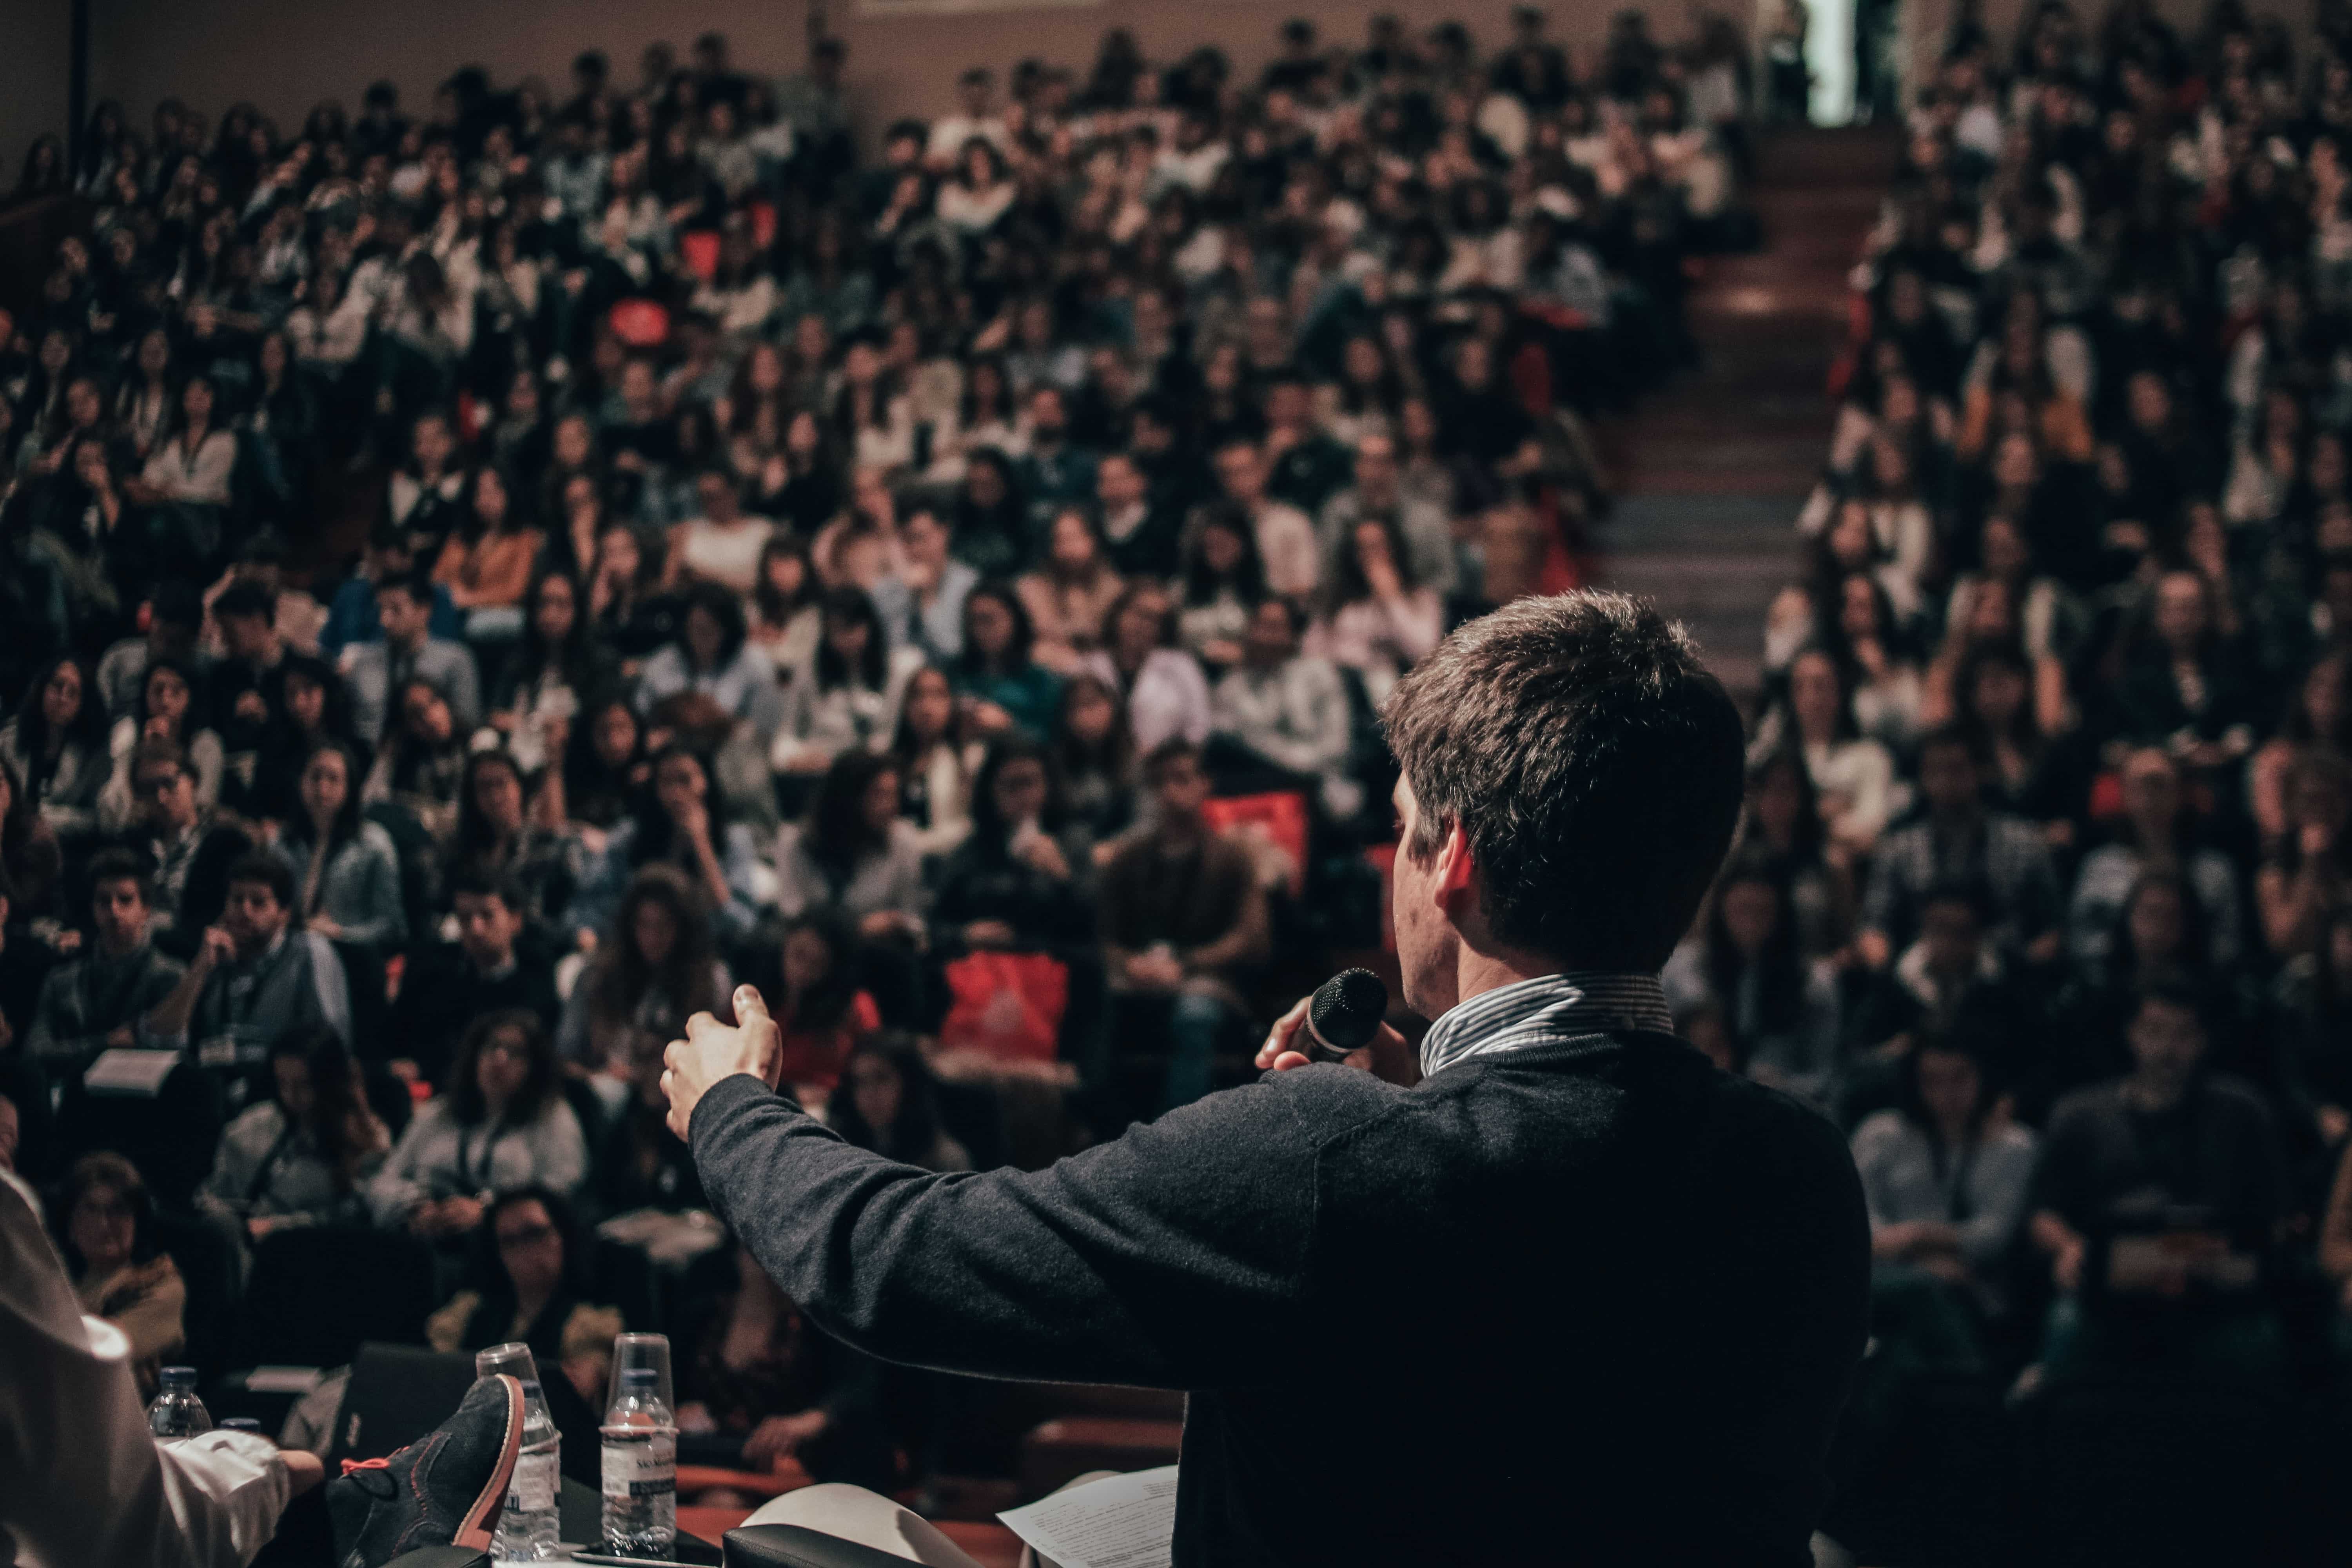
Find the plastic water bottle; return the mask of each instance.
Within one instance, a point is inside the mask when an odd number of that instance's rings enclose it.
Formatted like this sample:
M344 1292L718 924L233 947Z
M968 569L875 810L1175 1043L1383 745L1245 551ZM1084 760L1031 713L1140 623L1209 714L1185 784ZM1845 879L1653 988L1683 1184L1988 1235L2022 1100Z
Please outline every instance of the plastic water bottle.
M152 1434L158 1439L185 1438L205 1435L214 1429L208 1413L195 1393L196 1370L187 1366L166 1366L160 1370L160 1392L148 1408Z
M478 1371L483 1377L503 1373L516 1376L523 1392L524 1421L519 1454L491 1546L491 1556L498 1563L542 1561L560 1558L560 1435L551 1417L532 1356L526 1346L510 1343L478 1353Z
M659 1397L659 1373L652 1368L631 1368L621 1371L617 1390L602 1425L603 1531L609 1552L668 1557L675 1542L677 1432L673 1415Z

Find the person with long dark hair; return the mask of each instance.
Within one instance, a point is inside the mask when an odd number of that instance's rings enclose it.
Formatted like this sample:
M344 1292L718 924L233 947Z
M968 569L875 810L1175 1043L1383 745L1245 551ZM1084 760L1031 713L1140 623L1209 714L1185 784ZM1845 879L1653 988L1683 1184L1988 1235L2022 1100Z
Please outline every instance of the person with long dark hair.
M355 757L341 742L321 740L302 762L298 790L302 810L289 818L273 848L294 872L298 889L294 915L309 928L335 941L372 946L386 953L404 942L407 932L399 855L386 829L362 817L360 783Z
M715 583L697 583L685 594L678 637L646 659L638 677L637 699L641 710L648 712L662 700L688 690L707 694L730 720L749 722L761 735L773 734L785 720L785 701L776 684L775 668L764 650L751 645L741 599L732 590Z
M1769 853L1750 852L1728 866L1715 889L1702 935L1680 945L1660 976L1677 1016L1710 1000L1720 1008L1748 1075L1825 1107L1834 1102L1840 1070L1840 1010L1836 970L1825 961L1806 959L1788 890L1776 877Z
M1831 857L1827 831L1811 774L1798 752L1784 747L1749 763L1740 839L1743 853L1760 857L1787 892L1802 950L1809 957L1824 956L1843 945L1852 929L1856 897L1851 866L1843 856Z
M536 1016L512 1009L477 1018L460 1043L446 1091L417 1110L383 1167L368 1185L368 1205L379 1226L405 1228L427 1238L460 1237L478 1229L495 1194L538 1184L565 1194L578 1187L587 1172L587 1151L580 1122L559 1091L560 1070L551 1043Z
M784 922L772 949L762 949L761 970L753 974L764 996L778 998L771 1006L782 1032L781 1081L827 1093L837 1084L849 1050L881 1026L875 997L859 984L857 936L848 921L837 910L814 905Z
M569 1068L590 1077L607 1101L619 1101L645 1057L658 1057L662 1046L697 1012L716 1010L729 991L729 973L718 957L708 905L692 883L671 865L651 863L637 869L626 884L609 925L599 930L593 957L573 987L557 1032L557 1051Z
M1360 518L1335 541L1327 574L1323 610L1305 644L1307 653L1360 671L1371 701L1379 704L1402 675L1433 650L1445 629L1444 602L1433 588L1421 583L1401 523L1393 514Z
M364 1187L383 1163L393 1143L389 1131L369 1105L358 1064L332 1029L311 1027L290 1032L270 1047L273 1097L245 1109L225 1129L212 1172L194 1196L198 1208L233 1227L243 1241L257 1242L273 1232L299 1226L365 1223Z
M1856 1129L1851 1143L1871 1215L1874 1295L1883 1319L1899 1316L1901 1331L1929 1358L1974 1365L1982 1358L1974 1310L1999 1303L2001 1267L2023 1221L2037 1151L2036 1138L2002 1112L1983 1067L1962 1044L1946 1034L1930 1034L1904 1059L1899 1106L1873 1113Z
M1059 698L1060 679L1033 658L1034 630L1021 596L1002 581L976 586L964 601L962 650L949 672L971 721L983 734L1014 731L1034 740L1049 734Z
M878 749L892 735L906 682L922 663L922 654L913 648L893 650L871 596L855 586L844 585L828 590L822 603L822 628L814 658L785 693L784 717L772 743L770 762L778 774L821 775L848 751Z
M970 1171L972 1162L961 1145L946 1131L940 1120L938 1083L915 1037L897 1030L868 1037L851 1052L839 1084L827 1103L826 1123L850 1143L901 1162L934 1171Z
M208 724L201 705L205 689L193 659L177 654L150 654L141 679L138 699L131 710L114 722L109 742L112 768L97 799L98 825L108 833L121 833L130 826L138 807L131 787L131 761L141 740L156 736L182 746L194 773L199 805L215 805L222 791L225 757L221 739Z
M506 749L527 775L535 775L558 759L562 741L588 700L612 681L615 674L611 655L592 635L578 579L559 566L540 569L524 594L520 641L504 664L491 700L488 721L507 736Z
M927 665L908 680L889 753L900 771L900 814L916 826L921 851L928 856L950 852L970 831L972 781L981 746L965 741L957 696L949 673Z
M1091 940L1094 915L1088 892L1093 867L1092 843L1087 834L1069 821L1045 747L1021 737L1009 735L992 742L974 785L971 834L948 857L938 876L930 918L942 937L973 948L1075 949Z
M825 773L803 823L788 825L779 836L775 866L782 882L778 907L788 920L813 907L832 907L856 922L862 934L871 939L896 933L920 938L928 897L914 826L898 815L899 783L897 765L889 757L865 751L844 752Z
M107 721L89 672L79 658L69 656L50 660L32 682L14 717L0 731L0 764L5 764L47 826L62 839L84 836L95 829L98 797L109 776Z
M578 841L569 834L530 820L523 771L510 753L495 750L471 752L459 784L456 829L447 855L451 884L468 880L509 887L523 902L515 911L541 941L555 939L558 921L575 894L584 870Z
M230 805L244 816L281 821L300 816L299 782L303 762L318 745L331 741L345 746L365 779L371 770L374 752L356 736L350 691L331 665L316 656L288 652L278 666L281 700L270 714L256 752L253 776L249 784L231 776L223 785Z
M761 901L758 844L749 825L729 820L725 794L716 787L709 764L696 752L675 742L653 757L646 783L636 794L630 813L610 829L601 856L564 917L566 930L602 941L634 878L647 866L666 865L688 879L729 938L740 940L753 929Z
M761 551L755 582L750 596L751 640L766 652L781 681L789 682L814 657L822 628L822 587L804 546L790 536L772 537Z
M1089 668L1067 679L1050 745L1055 768L1061 780L1065 801L1072 820L1085 826L1097 843L1107 843L1128 826L1133 816L1139 779L1133 739L1118 690Z
M547 536L520 507L506 475L494 466L485 465L473 470L461 495L457 520L440 550L432 570L432 582L446 588L455 607L466 615L467 640L477 643L509 640L521 630L521 606Z
M1179 622L1183 645L1214 674L1239 663L1251 613L1269 591L1255 534L1245 513L1236 506L1222 505L1205 510L1188 525L1182 547L1181 597Z
M551 825L560 823L582 837L584 847L601 855L605 834L623 819L651 774L644 728L632 700L617 690L591 699L580 718L571 726L560 770L551 769L538 803L539 815Z

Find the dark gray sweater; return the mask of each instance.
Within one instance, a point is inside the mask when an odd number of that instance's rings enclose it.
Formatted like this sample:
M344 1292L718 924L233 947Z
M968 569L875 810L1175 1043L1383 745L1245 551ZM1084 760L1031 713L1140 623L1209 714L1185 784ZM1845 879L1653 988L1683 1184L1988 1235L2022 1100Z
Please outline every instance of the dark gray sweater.
M1609 1563L1801 1565L1825 1490L1822 1458L1865 1332L1869 1234L1846 1145L1831 1125L1786 1098L1719 1072L1671 1036L1587 1036L1463 1061L1406 1091L1343 1067L1310 1067L1210 1097L1044 1171L937 1175L853 1148L747 1076L715 1085L695 1114L690 1144L710 1198L782 1287L829 1331L882 1359L968 1373L1188 1389L1175 1561L1183 1565Z

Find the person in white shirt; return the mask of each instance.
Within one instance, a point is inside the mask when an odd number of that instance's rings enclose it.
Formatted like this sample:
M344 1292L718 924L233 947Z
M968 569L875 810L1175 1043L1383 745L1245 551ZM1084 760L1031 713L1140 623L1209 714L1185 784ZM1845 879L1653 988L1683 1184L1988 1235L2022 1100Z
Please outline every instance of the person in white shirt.
M976 137L1003 151L1011 141L1003 120L992 112L992 73L987 68L975 66L962 72L958 81L960 110L931 123L924 153L925 162L942 173L960 162L967 144Z
M1268 592L1286 596L1303 596L1313 593L1319 578L1316 530L1304 512L1286 503L1269 499L1265 493L1266 466L1257 443L1244 437L1230 441L1215 452L1212 462L1225 496L1245 513L1252 522Z
M134 1385L127 1342L118 1328L83 1313L29 1188L12 1173L0 1171L0 1568L243 1568L270 1539L289 1498L320 1483L323 1467L315 1454L278 1450L264 1437L236 1431L160 1443L152 1436Z

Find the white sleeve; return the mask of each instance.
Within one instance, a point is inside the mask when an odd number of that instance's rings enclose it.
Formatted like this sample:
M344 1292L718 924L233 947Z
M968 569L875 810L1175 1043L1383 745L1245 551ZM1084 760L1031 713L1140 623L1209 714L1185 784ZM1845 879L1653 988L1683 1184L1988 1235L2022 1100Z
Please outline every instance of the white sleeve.
M288 1470L268 1441L247 1434L222 1433L184 1443L159 1447L151 1436L133 1383L127 1339L110 1324L81 1315L59 1259L36 1214L30 1193L12 1177L0 1177L0 1472L11 1479L0 1490L0 1559L83 1568L242 1568L269 1538L291 1489Z

